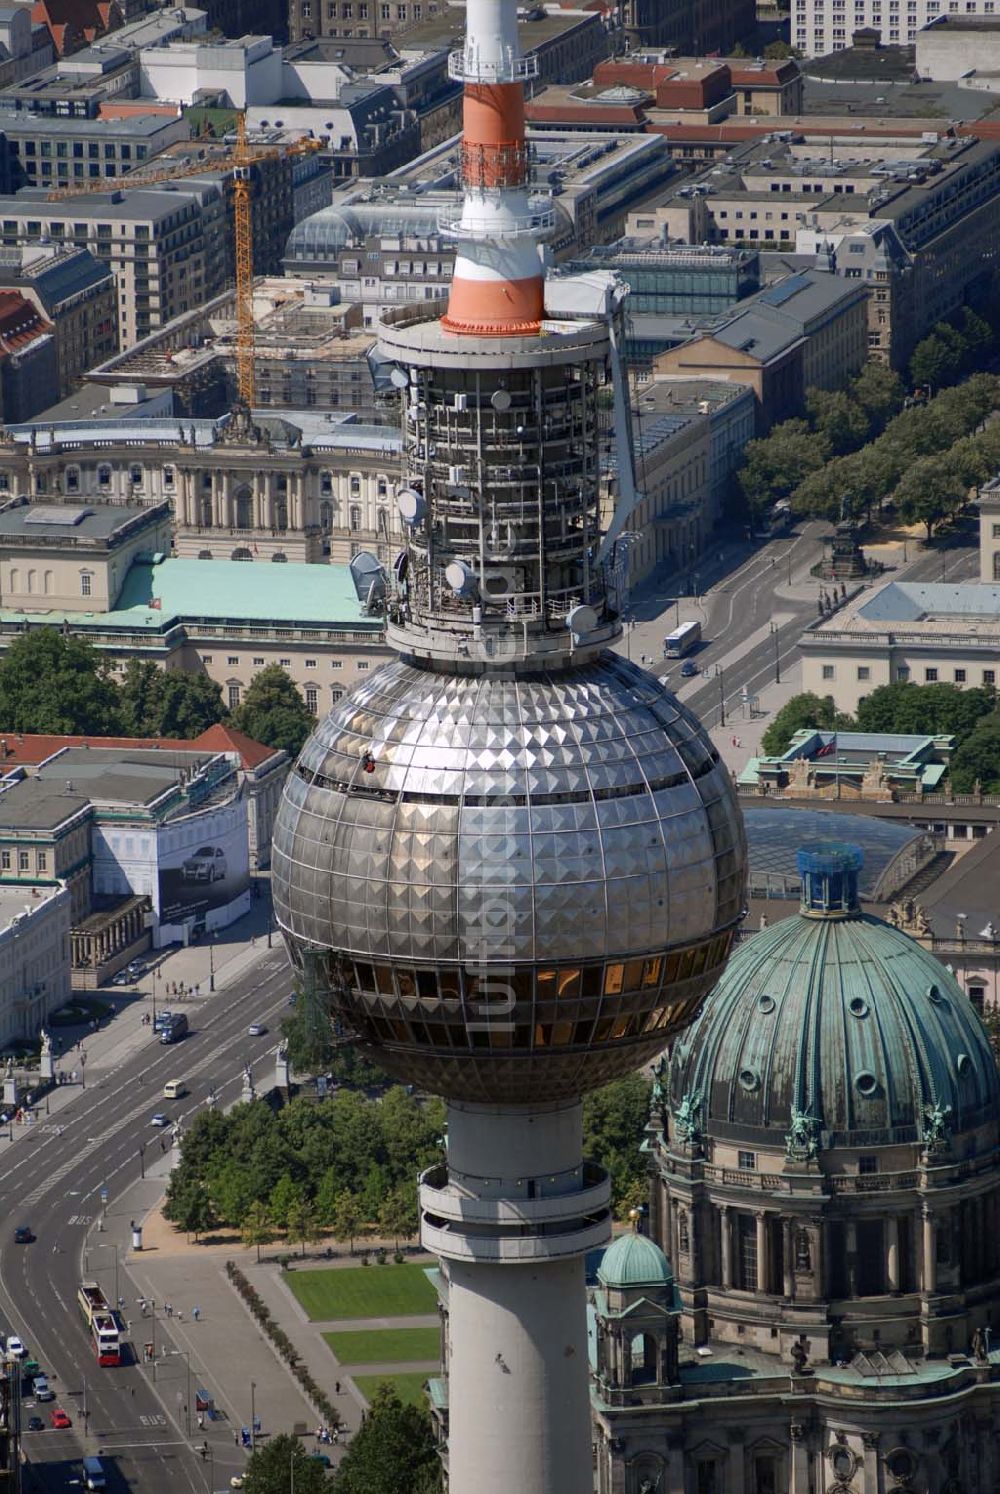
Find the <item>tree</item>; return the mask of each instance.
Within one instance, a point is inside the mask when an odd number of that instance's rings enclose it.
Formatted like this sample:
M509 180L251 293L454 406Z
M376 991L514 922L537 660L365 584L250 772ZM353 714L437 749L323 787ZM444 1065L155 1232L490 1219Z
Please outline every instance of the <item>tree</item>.
M956 346L953 340L942 334L945 324L938 324L929 335L916 345L910 358L910 375L913 386L929 386L936 388L955 381L959 375L963 361L962 353Z
M196 1240L200 1234L213 1227L217 1222L212 1204L207 1192L203 1185L191 1178L180 1190L173 1200L169 1218L188 1234L194 1234Z
M806 421L792 418L774 427L766 438L750 441L746 448L746 462L737 477L753 519L767 512L776 501L787 498L807 475L823 465L829 455L827 443L813 432Z
M282 1432L264 1443L260 1443L247 1462L243 1475L243 1487L247 1494L324 1494L329 1488L325 1469L321 1462L310 1456L298 1438Z
M899 681L875 689L858 704L857 723L858 730L874 733L909 733L923 735L951 735L963 742L984 718L996 710L996 692L986 687L960 688L952 684L938 683L924 685Z
M588 1095L583 1106L584 1154L608 1170L611 1178L613 1203L617 1210L635 1184L646 1177L646 1162L640 1148L649 1113L651 1084L637 1074L613 1082Z
M392 1238L395 1250L398 1250L400 1239L412 1239L417 1231L419 1222L414 1185L396 1187L384 1197L379 1208L377 1219L379 1231L383 1238Z
M334 1238L339 1242L348 1241L350 1255L354 1254L354 1241L362 1232L363 1218L357 1199L347 1189L342 1189L335 1198L329 1222Z
M268 1203L268 1211L273 1222L280 1228L287 1228L290 1215L295 1207L302 1202L302 1192L289 1173L285 1172L279 1178L271 1191Z
M793 697L779 710L763 735L761 742L762 755L774 757L780 756L786 751L793 736L799 731L805 729L831 730L844 722L839 715L832 697L821 697L811 692L804 692Z
M249 1210L256 1199L254 1180L245 1167L223 1153L213 1160L213 1165L207 1175L207 1186L212 1203L221 1222L240 1228Z
M871 428L871 420L866 410L845 391L832 391L811 387L806 393L807 413L814 430L826 439L833 454L853 452L868 439Z
M429 1414L425 1409L403 1404L389 1382L382 1381L373 1395L369 1412L351 1442L330 1484L332 1494L401 1494L438 1494L442 1486L441 1468ZM284 1494L279 1490L251 1490L249 1494Z
M1000 715L995 711L981 719L955 751L950 767L951 789L957 793L972 793L977 783L984 792L994 793L1000 790Z
M253 679L240 705L232 715L232 725L258 741L274 748L283 748L293 757L297 756L306 738L315 727L316 721L290 676L278 665L270 665L261 670Z
M87 640L65 634L51 628L45 628L15 637L0 663L0 719L4 730L33 733L114 735L122 732L119 691L107 665Z
M266 1206L259 1200L251 1204L242 1222L241 1230L243 1246L248 1249L256 1247L257 1260L259 1264L261 1247L272 1242L273 1238L272 1221Z
M286 1235L290 1244L301 1243L301 1256L305 1256L306 1245L314 1243L320 1238L316 1209L310 1201L302 1197L293 1201L287 1211Z
M875 360L869 360L851 382L850 390L851 396L867 413L874 432L882 431L888 422L903 408L905 392L902 382L897 373Z
M221 686L205 675L181 670L167 671L148 661L131 660L128 664L121 685L122 714L125 733L135 736L193 738L226 717Z
M968 501L968 486L945 454L926 457L915 463L903 474L894 492L894 499L901 515L906 522L919 522L925 525L928 542L932 537L934 528Z

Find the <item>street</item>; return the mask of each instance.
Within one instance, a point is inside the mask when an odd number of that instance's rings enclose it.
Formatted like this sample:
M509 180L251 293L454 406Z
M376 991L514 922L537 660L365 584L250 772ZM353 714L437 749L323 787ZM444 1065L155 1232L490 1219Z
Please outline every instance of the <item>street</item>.
M255 1045L246 1028L255 1020L277 1025L293 984L284 951L277 943L272 951L262 949L259 962L192 1015L192 1032L182 1043L162 1046L154 1039L82 1092L52 1120L42 1123L9 1148L0 1185L0 1211L8 1222L0 1249L0 1315L50 1374L56 1400L37 1407L27 1396L22 1403L22 1427L31 1413L43 1416L47 1430L22 1434L22 1448L32 1465L33 1487L54 1494L79 1478L71 1460L102 1449L123 1481L150 1491L184 1490L199 1494L228 1482L229 1472L245 1461L233 1448L231 1427L186 1435L187 1388L183 1378L160 1371L159 1395L151 1383L149 1368L137 1364L131 1343L121 1367L99 1368L75 1298L82 1275L96 1276L109 1300L125 1297L121 1318L132 1322L132 1339L141 1342L149 1331L115 1243L90 1233L101 1213L101 1189L107 1189L109 1204L159 1158L170 1137L149 1124L157 1110L186 1121L203 1108L211 1090L223 1107L239 1097L244 1062L249 1058L269 1085L273 1066L273 1044ZM155 1331L160 1365L176 1347L158 1313ZM183 1075L190 1092L182 1102L163 1099L164 1081ZM72 1430L48 1430L52 1406L62 1406L73 1420ZM12 1243L16 1223L29 1224L37 1238L31 1246ZM192 1450L207 1439L213 1456L204 1460ZM183 1372L181 1355L172 1364Z

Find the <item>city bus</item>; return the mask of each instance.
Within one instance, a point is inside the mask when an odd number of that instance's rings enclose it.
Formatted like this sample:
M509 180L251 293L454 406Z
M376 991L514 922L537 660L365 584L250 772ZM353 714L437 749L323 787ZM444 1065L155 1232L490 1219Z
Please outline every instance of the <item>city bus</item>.
M700 621L690 621L682 624L667 636L664 640L664 658L680 658L689 652L701 641L702 629Z

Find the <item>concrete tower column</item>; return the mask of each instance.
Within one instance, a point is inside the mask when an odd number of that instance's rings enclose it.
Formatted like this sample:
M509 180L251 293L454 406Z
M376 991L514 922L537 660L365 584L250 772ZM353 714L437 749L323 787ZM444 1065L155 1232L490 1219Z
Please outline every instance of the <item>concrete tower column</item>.
M582 1494L592 1486L584 1254L610 1239L610 1188L606 1172L582 1161L581 1105L576 1102L540 1109L449 1103L447 1166L430 1169L421 1179L422 1242L447 1263L449 1330L449 1494Z
M924 1293L929 1294L936 1292L935 1220L932 1211L925 1203L922 1210L922 1245L923 1263L922 1286Z
M761 1210L756 1216L757 1291L766 1293L770 1290L767 1251L768 1246L767 1225L767 1214Z
M790 1300L794 1295L794 1233L792 1220L787 1218L781 1222L782 1235L783 1295Z
M720 1209L721 1251L721 1266L722 1286L728 1290L733 1287L732 1261L732 1231L729 1206L722 1205Z

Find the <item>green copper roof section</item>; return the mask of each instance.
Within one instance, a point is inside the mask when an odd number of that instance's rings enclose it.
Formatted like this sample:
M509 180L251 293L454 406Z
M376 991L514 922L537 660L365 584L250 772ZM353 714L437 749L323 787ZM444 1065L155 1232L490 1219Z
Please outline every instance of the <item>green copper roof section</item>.
M651 1239L633 1230L619 1236L605 1251L597 1273L599 1281L607 1288L620 1288L664 1286L673 1281L673 1273L670 1264L663 1252Z
M822 917L813 912L785 918L738 947L699 1018L675 1045L670 1073L671 1108L693 1105L701 1127L716 1136L781 1144L798 1116L800 1144L874 1146L923 1141L936 1123L938 1134L968 1130L1000 1114L1000 1074L984 1029L967 997L944 966L906 934L868 915Z

